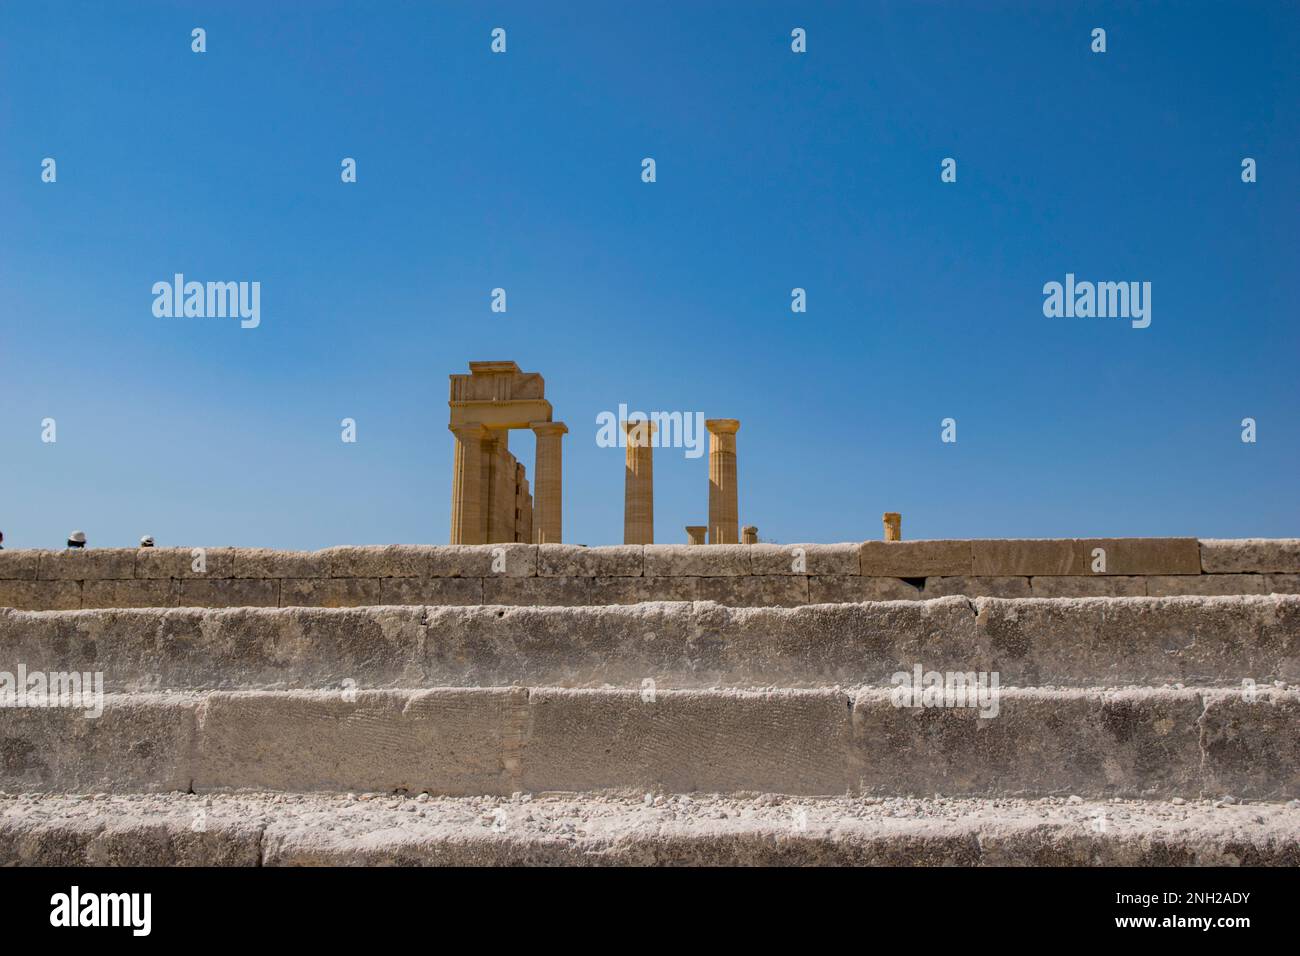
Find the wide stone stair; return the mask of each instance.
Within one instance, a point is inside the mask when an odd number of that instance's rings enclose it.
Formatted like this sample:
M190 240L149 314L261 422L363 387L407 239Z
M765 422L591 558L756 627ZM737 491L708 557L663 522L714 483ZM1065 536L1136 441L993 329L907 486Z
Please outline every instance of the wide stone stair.
M103 674L102 715L67 706L0 707L0 863L11 864L1113 864L1300 864L1300 594L1243 593L1212 596L970 597L756 606L712 600L556 605L369 603L351 607L128 607L39 610L0 608L0 672ZM899 706L896 675L923 672L997 674L994 706ZM1295 544L1283 541L1261 571L1235 571L1244 578L1288 574ZM733 549L692 548L690 570L738 560ZM458 549L456 561L490 562L492 548ZM1058 563L1055 576L1074 576L1075 566Z

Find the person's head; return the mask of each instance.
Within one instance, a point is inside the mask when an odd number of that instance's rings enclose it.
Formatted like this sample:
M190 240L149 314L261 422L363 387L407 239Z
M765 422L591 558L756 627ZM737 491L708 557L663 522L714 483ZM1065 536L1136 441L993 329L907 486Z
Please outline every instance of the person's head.
M84 532L79 530L75 530L69 536L67 543L68 548L84 548L86 545L86 536Z
M149 535L146 535L141 537L139 544L141 548L149 548L154 547L154 541L153 537Z

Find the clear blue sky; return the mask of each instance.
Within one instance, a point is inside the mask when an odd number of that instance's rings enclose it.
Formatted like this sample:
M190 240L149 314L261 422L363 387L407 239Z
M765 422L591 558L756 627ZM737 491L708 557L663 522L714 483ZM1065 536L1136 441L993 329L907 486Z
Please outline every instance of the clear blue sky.
M623 451L596 447L596 415L619 405L737 418L741 521L782 542L879 538L883 510L902 511L904 537L1300 534L1300 243L1300 6L1294 3L173 3L5 2L0 10L0 519L8 547L59 546L73 527L86 530L92 547L136 542L317 548L334 544L447 541L452 440L447 430L447 376L473 359L510 359L543 374L565 437L565 540L592 545L622 541ZM261 327L243 331L235 320L155 318L150 287L178 271L193 279L261 281ZM1042 285L1070 272L1082 279L1152 282L1152 323L1043 317ZM678 542L707 515L707 462L664 448L655 458L657 541ZM532 471L532 436L516 433L511 446ZM357 158L358 183L340 183L342 157ZM489 291L507 288L509 312L491 313ZM808 289L807 314L789 311L794 286ZM790 52L791 28L807 29L808 53ZM940 183L940 161L958 159L958 182ZM508 53L492 55L489 32L507 29ZM341 418L357 420L358 443L339 441ZM1090 53L1090 30L1107 29L1107 53ZM1258 183L1240 182L1244 156L1258 160ZM957 419L958 442L940 443L942 418ZM193 27L206 28L208 53L190 52ZM1239 440L1246 416L1258 420L1258 443ZM41 443L43 418L57 420L57 444ZM57 159L57 183L40 182L45 156ZM657 159L657 183L640 181L645 156Z

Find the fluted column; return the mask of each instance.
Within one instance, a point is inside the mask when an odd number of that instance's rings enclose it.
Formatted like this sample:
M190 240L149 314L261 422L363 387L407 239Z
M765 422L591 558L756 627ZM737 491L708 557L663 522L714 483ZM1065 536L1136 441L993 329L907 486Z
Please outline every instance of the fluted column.
M657 426L646 420L622 421L626 440L624 544L652 544L654 540L653 483L653 438Z
M562 437L568 430L566 425L560 422L534 422L529 424L536 436L536 458L533 491L533 524L536 543L560 543L562 528Z
M741 423L734 419L714 419L704 422L710 434L709 470L709 495L708 514L709 544L737 544L739 535L736 448L736 435Z
M757 526L744 526L741 531L741 544L753 545L758 543L758 531Z
M454 447L450 544L484 544L483 525L482 476L484 466L482 444L487 430L480 424L448 425L454 437Z
M702 545L706 544L708 527L706 526L685 526L688 538L688 545Z
M884 529L884 540L889 541L901 541L901 513L884 513L882 517Z

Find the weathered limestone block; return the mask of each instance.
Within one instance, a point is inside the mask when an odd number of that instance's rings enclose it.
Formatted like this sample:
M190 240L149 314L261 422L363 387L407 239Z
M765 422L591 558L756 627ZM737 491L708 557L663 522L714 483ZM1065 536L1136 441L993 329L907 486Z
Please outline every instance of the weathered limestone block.
M697 587L697 599L732 606L759 607L777 606L788 607L809 604L809 586L807 577L776 574L720 577L699 577Z
M708 686L719 679L718 662L712 658L715 643L700 640L693 603L680 602L574 608L537 606L456 608L434 607L426 609L427 645L427 679L433 686L505 686L516 683L532 686L617 686L639 688L647 677L668 686Z
M437 574L433 567L434 555L445 549L426 546L397 545L356 547L346 546L330 548L320 552L327 560L327 569L321 575L342 578L419 578Z
M1201 570L1208 573L1277 572L1300 572L1300 538L1284 539L1240 539L1228 540L1210 539L1200 541Z
M699 579L670 577L661 578L629 577L598 578L584 577L541 577L537 578L483 578L483 603L488 605L529 606L587 606L632 604L649 601L688 601L697 599Z
M1201 721L1205 759L1205 786L1211 794L1275 800L1300 798L1300 691L1269 688L1258 690L1252 699L1240 692L1216 692L1206 694L1204 714Z
M300 791L333 790L430 792L436 794L507 794L520 789L519 749L527 720L528 690L524 688L490 689L440 689L413 691L360 691L350 700L340 692L214 693L207 697L194 784L196 790L249 788Z
M86 816L84 804L77 800L71 813L58 820L48 820L42 811L25 818L19 814L0 815L0 866L136 867L209 866L232 866L253 867L263 865L261 849L263 826L254 819L208 820L201 830L194 827L199 810L207 810L195 795L170 794L165 798L169 813L164 816L159 807L140 808L137 794L117 798L126 801L126 812L115 815L105 809L110 800L97 801L94 816Z
M856 575L860 573L860 544L855 543L825 545L817 544L777 545L773 544L755 544L750 546L752 574L759 575Z
M1049 576L1034 576L1030 580L1030 591L1032 596L1045 598L1105 596L1114 597L1146 595L1146 578L1142 576L1097 575L1091 576Z
M972 574L972 542L967 540L945 541L916 540L895 542L867 541L860 546L860 573L865 576L908 578L938 576L963 576Z
M443 577L439 578L381 578L381 590L380 603L387 605L442 605L463 606L483 603L483 582L481 578L462 578Z
M523 788L530 791L624 788L718 792L747 791L842 795L850 784L848 697L833 690L735 691L658 691L533 689L530 700L531 730L523 750Z
M482 578L507 577L536 577L538 565L538 546L518 543L501 543L485 545L453 545L430 548L431 564L429 574L435 577L478 577Z
M752 574L751 554L757 546L711 544L705 547L685 545L648 545L644 547L644 573L646 577L683 576L704 577L746 575Z
M277 580L237 579L212 579L191 578L182 580L177 605L185 608L191 606L221 608L230 607L278 607L281 582Z
M858 575L817 575L809 577L809 603L816 604L875 601L921 600L921 590L905 581L892 577L865 577Z
M989 598L974 598L980 637L973 647L956 640L949 642L982 670L1000 670L1003 685L1112 686L1183 683L1189 686L1238 686L1245 676L1264 684L1276 680L1300 681L1300 598L1230 597L1124 598L1067 598L1048 601ZM954 625L944 624L945 636Z
M187 790L192 776L190 757L196 732L196 699L171 695L105 695L103 714L89 719L83 710L64 707L16 707L3 709L3 730L0 736L0 791L109 792Z
M41 551L30 550L0 550L0 580L33 580L37 579L37 572Z
M134 577L136 549L91 549L81 550L70 549L63 551L41 551L37 577L43 580L75 580L128 579Z
M134 577L141 579L180 578L229 578L233 576L235 549L226 547L200 548L179 548L140 548L136 554ZM194 569L201 555L202 561L200 566L206 569L201 571Z
M234 550L232 577L237 578L269 579L282 578L317 578L329 576L329 562L326 552L287 551L263 548L240 548Z
M180 591L180 582L176 579L136 579L132 580L87 580L83 586L81 607L86 608L165 608L178 606Z
M1264 575L1252 574L1201 574L1197 575L1153 575L1146 578L1148 596L1161 597L1187 595L1207 596L1241 594L1266 594Z
M1265 576L1265 593L1278 594L1300 594L1300 574L1269 574Z
M542 577L640 577L643 573L644 559L642 545L630 545L592 548L563 544L545 544L538 547L538 575Z
M1088 576L1094 574L1129 575L1200 573L1200 551L1198 542L1192 538L1099 538L1095 539L1033 539L977 540L972 543L974 574L984 576L1026 575L1031 576L1066 575ZM1093 571L1097 548L1105 552L1104 571Z
M895 708L889 689L860 690L853 706L853 723L859 759L859 783L863 792L913 795L1075 794L1083 796L1197 796L1201 790L1200 699L1196 691L1152 690L1120 691L1013 689L1002 687L996 717L981 718L976 707Z
M0 607L9 607L33 610L75 610L81 608L82 592L82 583L78 581L40 581L0 580Z
M312 607L343 608L382 604L381 585L383 578L286 578L280 582L279 607Z
M1028 577L998 576L994 577L978 576L962 577L931 577L926 579L923 595L926 600L936 597L959 595L970 597L979 597L983 596L1013 598L1032 596Z

